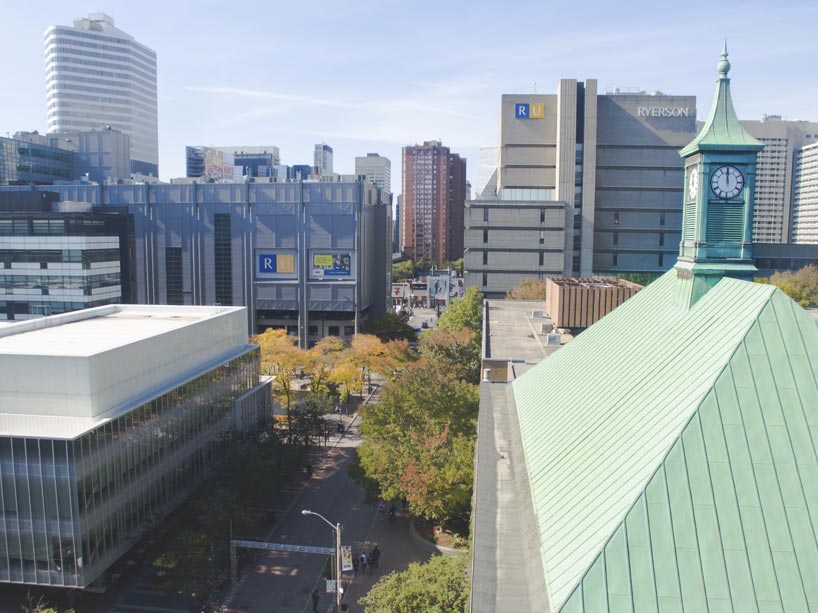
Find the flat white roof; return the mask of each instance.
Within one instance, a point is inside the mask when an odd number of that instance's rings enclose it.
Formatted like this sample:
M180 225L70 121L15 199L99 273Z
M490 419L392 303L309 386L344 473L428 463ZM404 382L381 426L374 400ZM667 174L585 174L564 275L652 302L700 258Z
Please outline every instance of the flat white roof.
M241 355L249 349L246 307L139 305L109 305L59 315L29 320L0 327L0 435L45 438L71 439Z
M154 305L108 305L59 315L39 318L10 324L0 327L0 354L87 357L129 345L135 342L183 328L188 325L223 313L241 310L243 307L215 307L199 306L195 307Z

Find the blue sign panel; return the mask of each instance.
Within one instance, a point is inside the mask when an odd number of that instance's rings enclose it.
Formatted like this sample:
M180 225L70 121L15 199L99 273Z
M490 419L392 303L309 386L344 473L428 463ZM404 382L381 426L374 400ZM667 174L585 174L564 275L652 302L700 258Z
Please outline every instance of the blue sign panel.
M530 117L529 110L529 103L515 103L515 118L522 119L527 119Z
M276 267L276 254L260 253L258 256L258 269L259 273L273 273L277 272Z

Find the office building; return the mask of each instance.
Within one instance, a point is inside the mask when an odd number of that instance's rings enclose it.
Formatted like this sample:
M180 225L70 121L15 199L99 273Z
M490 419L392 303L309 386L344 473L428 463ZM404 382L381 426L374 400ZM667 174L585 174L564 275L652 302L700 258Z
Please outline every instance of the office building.
M367 153L366 157L355 157L355 174L359 177L364 177L367 182L374 184L386 193L392 193L391 184L391 163L389 159L376 153Z
M0 472L2 543L0 550L0 582L81 588L103 584L105 571L190 492L199 477L223 456L226 440L236 431L244 432L272 418L270 383L259 384L259 348L247 344L245 308L111 305L0 327Z
M139 173L158 176L157 64L155 52L115 26L113 18L102 13L94 13L85 18L76 19L73 26L50 26L45 33L45 58L49 132L78 131L98 129L108 125L130 137L131 171Z
M798 149L795 159L792 195L793 203L792 228L792 242L798 244L818 244L818 142Z
M776 115L765 115L761 121L742 121L743 128L766 146L759 155L757 170L753 228L753 243L781 243L796 242L792 234L794 174L798 171L794 163L797 152L805 145L818 142L818 123L803 121L787 121Z
M377 187L359 182L330 182L248 183L208 183L40 186L24 189L57 193L61 202L89 203L92 211L118 212L129 217L128 243L133 252L128 278L133 280L131 297L140 304L248 306L248 333L262 332L268 327L286 328L305 347L330 334L350 339L369 318L385 314L389 298L389 268L391 261L389 203Z
M401 213L403 197L401 193L397 197L394 212L393 235L392 253L400 253L401 227Z
M328 177L333 174L333 149L325 143L315 144L314 151L314 161L313 166L319 176Z
M97 182L112 181L125 181L131 178L130 138L125 134L108 126L101 129L53 133L47 135L49 144L73 152L72 160L73 178Z
M466 160L438 141L427 141L422 145L407 146L403 148L401 227L401 250L408 258L416 260L425 259L440 265L463 257L464 208L466 196Z
M227 154L219 148L198 146L186 146L186 178L200 178L211 182L227 180L231 181L235 178L233 158L232 154Z
M489 300L483 338L512 348L502 356L512 382L482 383L477 437L471 611L545 611L579 613L602 611L809 611L817 601L811 577L818 576L818 547L814 546L818 517L818 443L810 431L818 418L818 400L813 357L818 354L818 322L777 287L752 282L752 213L757 153L764 147L740 126L731 99L726 48L718 65L716 100L701 132L682 150L684 203L679 255L673 268L545 360L540 358L529 320L503 321Z
M51 184L60 181L70 181L74 176L73 157L71 152L44 144L39 143L39 139L29 137L30 140L18 139L16 134L14 138L0 137L0 185Z
M43 201L43 206L27 207L19 203L14 207L0 201L0 320L22 320L120 302L123 295L122 262L128 263L126 219L125 215L83 212L51 212L51 203ZM20 192L22 196L42 194ZM11 208L18 212L2 212Z

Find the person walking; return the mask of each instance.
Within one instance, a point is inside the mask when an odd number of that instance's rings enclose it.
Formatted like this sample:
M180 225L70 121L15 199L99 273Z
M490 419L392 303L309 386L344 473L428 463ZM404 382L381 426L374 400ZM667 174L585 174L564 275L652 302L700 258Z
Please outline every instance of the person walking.
M366 574L366 570L368 561L367 557L366 552L362 550L360 557L361 574L364 575Z
M389 511L389 518L391 523L394 523L396 520L396 506L394 502L390 504Z
M379 499L378 504L378 511L380 520L383 520L383 515L385 508L385 502L381 499Z
M371 562L371 567L378 567L379 565L380 551L377 544L375 545L370 554Z
M353 556L352 558L353 572L354 576L357 576L360 562L359 560L359 556Z
M318 605L320 597L319 592L315 589L313 589L312 596L311 595L313 608L312 609L313 613L317 613L318 611Z

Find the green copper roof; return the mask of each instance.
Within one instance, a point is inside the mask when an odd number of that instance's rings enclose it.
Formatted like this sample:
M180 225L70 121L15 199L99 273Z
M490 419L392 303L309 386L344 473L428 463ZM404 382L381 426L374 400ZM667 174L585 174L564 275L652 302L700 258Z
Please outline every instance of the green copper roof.
M672 270L513 383L540 544L541 557L552 611L608 611L807 610L818 605L818 384L818 323L775 287L724 278L688 310L676 307L677 271Z
M717 90L710 113L702 129L693 141L686 146L680 151L680 155L684 157L703 149L707 149L711 147L726 150L732 149L759 150L763 149L763 144L744 130L735 112L730 92L730 80L727 75L730 69L730 64L727 58L727 50L725 42L722 58L718 65L719 75Z

